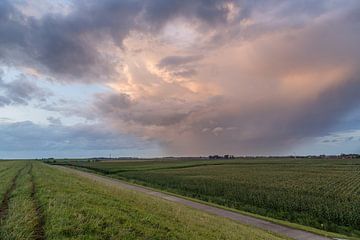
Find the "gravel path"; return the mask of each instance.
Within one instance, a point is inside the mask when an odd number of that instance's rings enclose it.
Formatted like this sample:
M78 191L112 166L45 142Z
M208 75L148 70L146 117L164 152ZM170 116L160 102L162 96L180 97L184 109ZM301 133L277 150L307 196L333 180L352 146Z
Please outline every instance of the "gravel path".
M154 190L152 189L130 184L126 182L115 179L70 168L61 166L54 166L54 167L70 172L74 173L83 177L91 179L113 187L116 187L128 189L143 193L161 198L169 201L174 202L181 204L215 215L227 218L252 226L272 232L298 240L329 240L333 238L324 237L316 234L288 227L274 223L270 222L264 220L223 209L193 201Z

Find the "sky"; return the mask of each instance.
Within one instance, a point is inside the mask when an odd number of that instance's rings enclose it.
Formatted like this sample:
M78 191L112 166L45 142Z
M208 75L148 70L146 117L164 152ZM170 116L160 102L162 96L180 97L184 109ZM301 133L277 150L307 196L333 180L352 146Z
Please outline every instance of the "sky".
M360 0L197 0L0 0L0 158L84 157L97 156L206 156L210 154L258 155L291 155L360 153Z

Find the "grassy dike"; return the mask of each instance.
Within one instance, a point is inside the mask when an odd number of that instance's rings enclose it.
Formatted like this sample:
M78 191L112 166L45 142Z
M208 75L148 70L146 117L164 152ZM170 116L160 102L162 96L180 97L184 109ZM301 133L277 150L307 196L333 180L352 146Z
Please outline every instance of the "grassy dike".
M42 208L44 216L44 226L46 239L286 239L255 228L236 223L230 220L220 218L197 211L190 208L127 190L119 190L61 171L40 163L34 163L33 173L37 189L37 196Z

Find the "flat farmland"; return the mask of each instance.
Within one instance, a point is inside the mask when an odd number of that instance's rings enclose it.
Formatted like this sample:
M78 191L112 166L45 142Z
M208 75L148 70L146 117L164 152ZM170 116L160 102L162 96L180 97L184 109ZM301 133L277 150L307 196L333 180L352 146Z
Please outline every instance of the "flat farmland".
M194 159L175 159L171 160L159 159L143 161L136 160L132 161L91 162L87 161L66 162L65 164L74 166L93 171L113 177L164 190L177 194L260 215L313 227L318 229L345 234L349 236L360 237L360 159L329 159L255 158L247 159L216 160Z
M37 240L48 239L197 239L288 239L277 235L223 218L218 217L181 205L126 189L115 188L90 179L35 161L0 161L0 196L1 200L0 217L0 239L13 240L33 239Z

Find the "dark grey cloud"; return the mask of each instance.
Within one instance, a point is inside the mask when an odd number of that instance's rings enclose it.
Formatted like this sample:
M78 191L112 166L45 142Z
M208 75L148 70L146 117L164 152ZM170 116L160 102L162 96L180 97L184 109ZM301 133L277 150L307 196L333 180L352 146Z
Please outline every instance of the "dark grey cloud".
M46 14L39 19L26 16L19 11L10 1L5 0L0 3L1 20L0 25L0 60L6 64L25 65L30 65L50 74L57 76L59 81L95 81L107 80L114 72L112 57L107 55L100 51L100 45L109 40L121 48L123 41L132 30L149 31L155 31L152 26L163 25L168 21L181 15L191 15L195 18L210 24L223 20L227 10L218 6L224 2L219 0L192 2L194 1L144 1L130 0L82 1L74 2L74 8L69 14Z
M0 49L4 51L6 46L12 45L13 43L18 44L25 44L25 39L26 29L23 27L24 19L21 13L17 9L13 7L11 3L5 0L0 2L0 45ZM5 53L1 52L1 56Z
M3 96L0 96L0 107L7 106L5 105L10 105L11 103L11 101L7 98Z
M13 105L27 105L30 101L35 100L43 102L52 94L50 92L41 88L34 82L26 79L23 75L19 76L17 79L10 82L6 82L2 79L0 74L0 106Z
M122 43L132 30L145 31L153 34L174 18L192 19L198 21L206 26L205 29L213 30L216 26L229 24L228 17L231 11L225 4L234 4L239 7L240 13L235 22L250 16L252 11L257 8L272 9L275 4L281 4L284 13L289 14L294 11L309 12L320 12L326 1L303 1L285 4L281 1L203 0L198 1L182 0L169 1L165 0L143 1L133 0L74 1L72 12L65 14L45 14L40 18L29 17L23 14L15 7L11 1L3 0L0 4L0 60L8 64L15 64L30 65L50 74L56 74L58 81L106 81L114 72L112 56L108 56L100 51L100 45L109 40L122 48Z
M160 69L165 70L172 74L173 78L179 77L188 78L192 77L197 74L197 70L195 69L199 66L199 61L204 58L202 55L189 55L187 56L168 56L164 58L162 58L156 66Z
M215 27L216 25L228 23L227 17L229 13L229 9L225 8L223 4L230 3L238 3L238 1L228 0L201 0L197 1L185 0L175 0L171 1L161 0L156 0L152 1L145 1L145 8L146 10L143 15L146 21L151 22L153 26L160 27L170 20L178 17L187 18L192 18L200 20L203 23L209 26Z
M107 61L98 50L99 43L108 38L120 46L124 38L133 27L135 18L141 9L138 1L124 1L84 2L80 1L72 12L67 15L53 14L45 15L39 19L25 16L8 1L2 1L0 4L1 20L0 25L0 59L7 64L34 66L50 74L70 78L74 81L78 80L87 81L97 81L110 75L112 70L111 61Z
M98 115L115 120L127 123L133 123L146 126L170 126L180 122L186 118L190 114L192 106L187 106L187 104L174 99L165 99L156 101L155 103L150 99L131 100L128 95L116 93L106 93L108 94L99 95L94 104L94 110Z
M98 107L102 109L106 112L116 112L120 110L127 109L133 104L134 104L130 98L130 96L126 94L119 93L117 94L100 94L97 96L97 100L96 102Z
M175 0L171 1L163 0L154 0L152 1L144 1L145 9L143 16L146 21L151 22L151 26L160 28L169 21L175 18L180 18L193 20L194 19L199 21L207 27L214 29L218 27L223 28L228 26L232 26L242 20L251 17L254 11L256 11L261 14L272 14L279 18L294 18L294 20L300 16L303 17L315 17L325 12L331 7L337 4L341 5L341 1L311 0L290 1L276 0L259 0L255 1L243 0L200 0L196 1L188 0ZM230 8L231 3L239 12L235 18L230 21L229 16L234 9Z
M191 69L191 68L189 69L181 70L173 72L174 75L176 76L185 77L183 78L188 78L193 76L196 75L197 71L195 69Z
M62 122L60 118L50 117L47 118L47 119L50 124L53 125L62 125Z
M11 1L5 0L0 2L0 60L8 64L18 64L34 66L62 78L58 78L59 81L69 79L73 81L98 81L105 80L112 75L114 70L112 61L101 51L99 46L107 39L121 47L123 41L132 30L156 32L168 22L179 17L189 20L193 19L206 25L208 29L212 30L220 24L229 25L228 16L232 10L225 4L234 4L239 7L240 13L235 23L245 18L250 17L253 10L265 9L272 12L275 5L280 6L278 15L287 16L298 15L293 13L319 14L326 10L327 1L299 1L286 3L279 1L209 0L192 1L188 0L177 0L173 1L159 0L150 1L128 0L82 1L75 1L71 12L67 14L45 14L40 18L29 17L23 14L15 7ZM222 34L221 27L219 33L215 38L218 38Z
M111 75L112 71L112 62L107 59L103 55L98 49L100 44L109 39L116 44L121 47L123 39L127 36L130 30L134 28L135 24L135 16L141 11L141 6L138 1L122 0L124 1L112 1L108 0L99 2L95 1L80 2L70 14L65 16L53 15L47 15L37 21L32 21L29 27L32 32L29 37L31 46L26 47L32 50L32 58L46 66L51 72L78 77L87 76L89 81L97 81Z
M156 65L160 68L169 68L182 66L187 64L195 62L200 60L204 57L199 55L195 55L193 56L168 56L160 60L160 62Z

